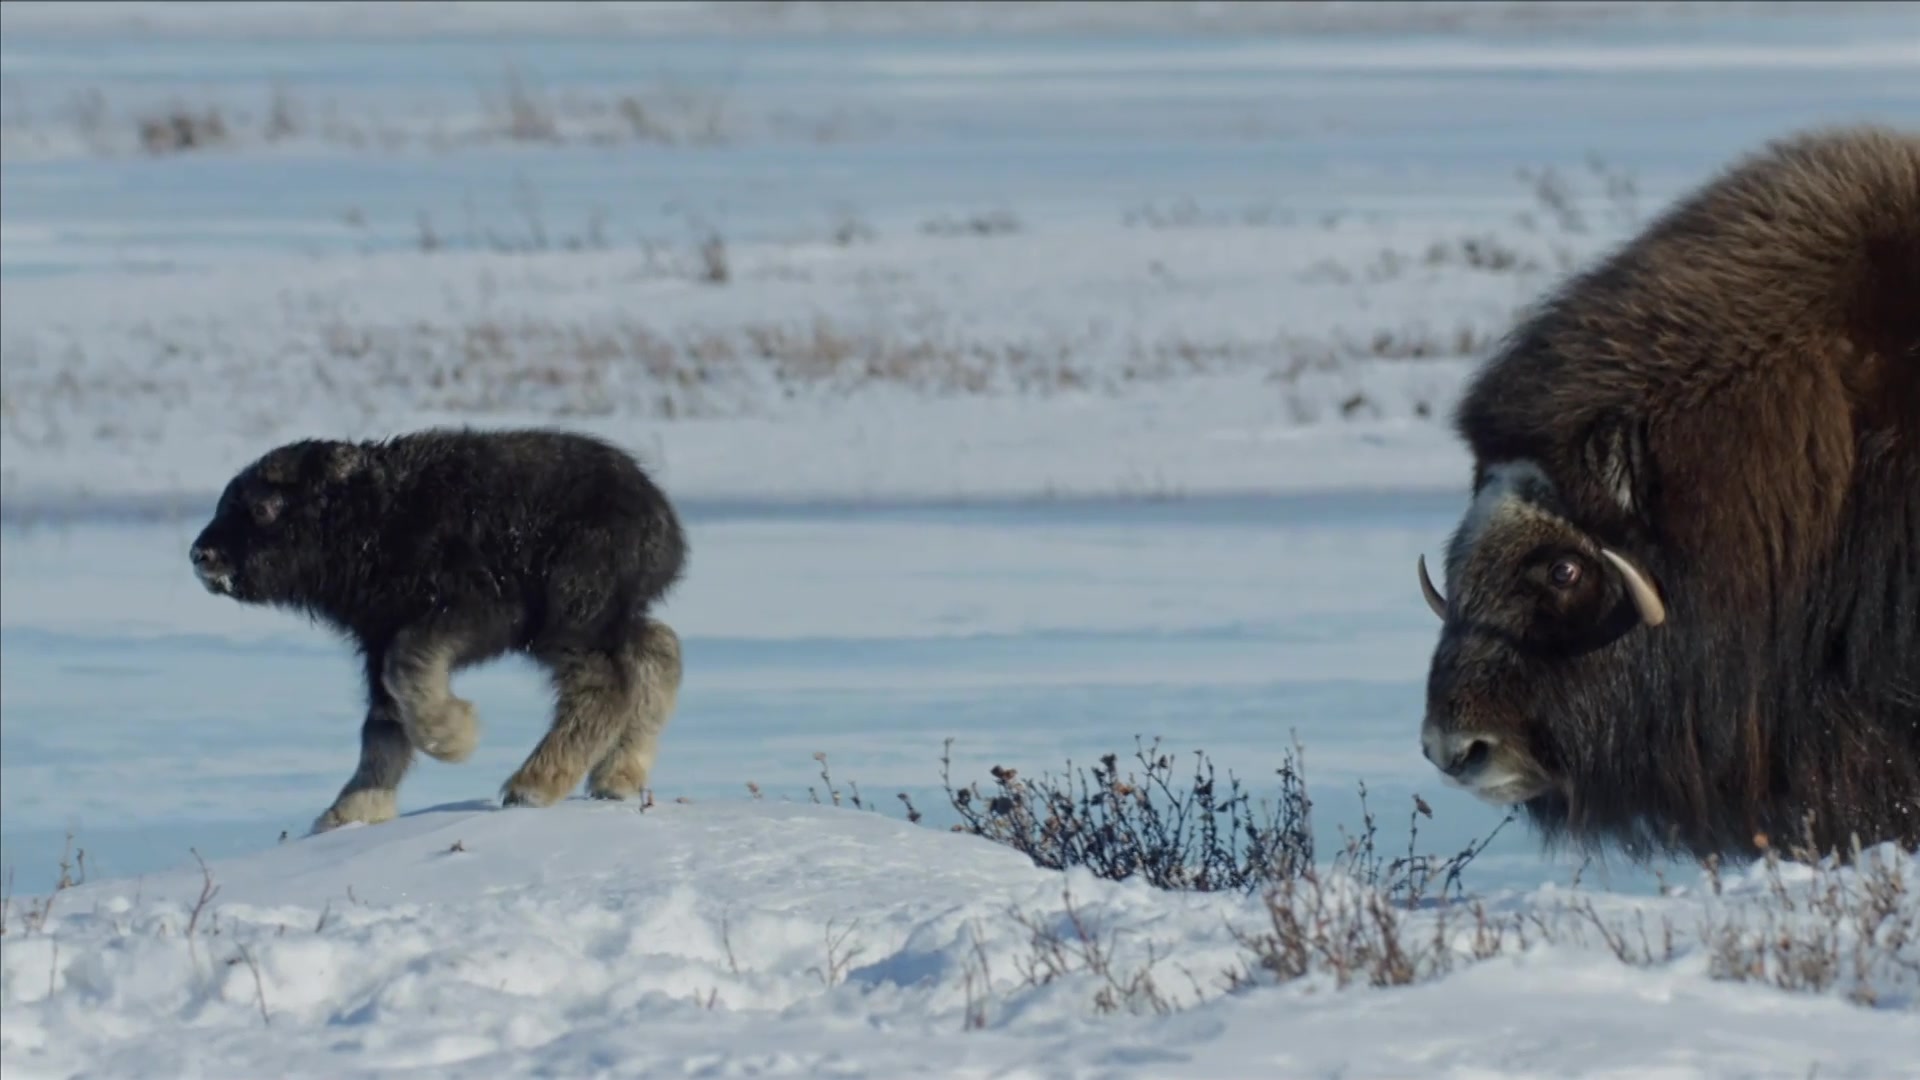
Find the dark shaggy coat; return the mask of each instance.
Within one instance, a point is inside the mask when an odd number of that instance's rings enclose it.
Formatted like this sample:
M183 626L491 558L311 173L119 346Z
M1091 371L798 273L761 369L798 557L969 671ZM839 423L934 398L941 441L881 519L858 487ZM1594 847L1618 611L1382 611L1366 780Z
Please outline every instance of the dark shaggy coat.
M510 652L530 654L551 669L561 698L551 734L507 790L508 801L548 803L623 746L623 734L642 712L668 707L678 679L678 639L647 615L684 573L688 542L667 497L630 456L604 442L579 435L537 430L495 432L436 430L376 442L302 441L274 449L233 477L192 551L195 570L211 591L243 601L297 609L349 634L365 658L369 705L360 771L340 798L371 790L388 803L415 747L451 761L465 758L475 737L471 708L446 688L450 672ZM664 714L625 742L644 741L642 774Z
M1476 486L1493 463L1532 458L1553 481L1565 517L1645 567L1664 593L1670 621L1627 634L1581 668L1577 684L1556 688L1565 714L1549 717L1566 789L1526 804L1531 819L1550 837L1697 853L1755 852L1757 833L1780 845L1808 839L1825 851L1888 839L1920 844L1920 136L1871 128L1811 133L1772 144L1683 200L1612 257L1567 284L1521 326L1467 389L1455 425L1476 456Z

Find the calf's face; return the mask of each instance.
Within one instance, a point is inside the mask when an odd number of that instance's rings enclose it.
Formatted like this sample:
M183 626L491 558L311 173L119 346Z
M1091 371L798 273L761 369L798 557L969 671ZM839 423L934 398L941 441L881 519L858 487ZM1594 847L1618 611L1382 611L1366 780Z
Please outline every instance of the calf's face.
M363 464L362 453L350 444L309 440L273 450L235 476L222 493L213 516L192 544L189 554L194 573L208 591L244 602L267 603L299 600L305 587L304 574L324 549L331 505L339 490Z
M1664 606L1650 578L1624 555L1604 546L1562 516L1552 483L1536 466L1523 460L1490 467L1448 549L1445 595L1432 582L1423 557L1419 565L1420 582L1429 605L1444 624L1429 669L1422 752L1448 781L1495 805L1516 805L1566 788L1565 754L1580 712L1575 696L1606 677L1604 647L1639 626L1658 626L1665 618Z

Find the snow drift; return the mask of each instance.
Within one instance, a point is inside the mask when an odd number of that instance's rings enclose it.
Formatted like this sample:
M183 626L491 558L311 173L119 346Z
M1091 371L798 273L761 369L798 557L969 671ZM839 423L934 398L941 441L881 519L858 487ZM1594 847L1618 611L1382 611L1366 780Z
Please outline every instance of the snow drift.
M307 1076L1306 1076L1894 1076L1920 1058L1914 991L1920 972L1915 916L1920 864L1885 849L1868 875L1787 866L1664 897L1587 896L1557 888L1486 898L1469 917L1457 906L1396 913L1408 955L1448 959L1400 988L1341 976L1337 942L1298 977L1257 960L1282 923L1258 895L1182 893L1035 868L1011 849L871 813L802 803L744 802L652 806L569 803L536 812L457 805L284 844L261 854L131 881L87 884L10 905L0 978L8 1077ZM1835 922L1839 975L1828 989L1802 994L1725 969L1735 929L1819 942L1819 895L1837 890L1860 913L1883 891L1906 913L1878 923ZM1325 928L1368 908L1353 883L1329 877L1283 903ZM1489 945L1488 926L1534 927L1529 940Z

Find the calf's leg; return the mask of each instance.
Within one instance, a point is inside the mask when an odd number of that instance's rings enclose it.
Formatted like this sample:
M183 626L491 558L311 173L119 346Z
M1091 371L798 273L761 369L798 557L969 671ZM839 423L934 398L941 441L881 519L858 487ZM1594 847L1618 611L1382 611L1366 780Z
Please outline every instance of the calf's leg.
M637 797L644 789L657 755L658 743L675 707L683 670L680 641L674 630L663 622L646 620L635 636L626 659L631 679L624 730L609 751L593 766L588 779L589 795L602 799L627 799Z
M361 730L361 745L358 765L329 808L313 823L312 832L319 833L350 823L376 824L392 819L397 814L397 788L412 763L413 746L398 716L395 701L384 685L385 656L379 653L368 655L366 669L369 705Z

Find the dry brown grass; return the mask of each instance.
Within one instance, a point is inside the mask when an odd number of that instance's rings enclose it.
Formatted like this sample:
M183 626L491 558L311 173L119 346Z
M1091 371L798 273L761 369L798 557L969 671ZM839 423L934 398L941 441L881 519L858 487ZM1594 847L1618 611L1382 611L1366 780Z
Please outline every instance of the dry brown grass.
M30 144L41 136L69 135L87 152L101 156L130 152L158 156L204 151L225 146L271 144L303 139L346 148L391 150L415 145L437 150L502 143L595 144L645 143L660 146L713 146L734 140L746 130L722 92L664 82L604 91L550 91L534 74L508 64L493 78L476 84L473 107L460 113L382 108L378 103L344 106L337 100L310 101L283 79L270 80L252 95L223 95L219 100L191 101L176 97L159 103L111 100L96 87L73 91L54 107L38 110L16 102L5 117L8 137Z
M1363 264L1321 259L1306 270L1305 279L1348 284L1359 282L1378 284L1397 280L1415 272L1466 272L1538 279L1543 287L1547 280L1568 273L1578 266L1583 258L1569 240L1583 240L1595 232L1595 219L1616 230L1631 230L1642 224L1637 177L1598 158L1590 158L1582 175L1550 167L1520 170L1516 176L1530 198L1529 206L1514 215L1514 226L1522 236L1541 234L1548 238L1519 243L1486 230L1435 241L1421 251L1382 249ZM1166 228L1216 223L1214 218L1195 211L1149 219L1150 227Z
M1023 224L1017 215L1006 209L992 209L957 215L947 215L930 218L921 224L921 232L927 235L953 237L988 237L1012 234L1022 231Z
M0 889L0 938L12 932L12 922L17 907L23 933L30 934L43 932L62 893L85 883L86 877L85 850L73 848L74 834L70 831L65 836L62 854L58 863L58 875L54 888L46 895L30 900L22 907L16 904L13 868L8 867L4 889Z
M990 338L991 331L929 323L877 326L821 316L712 325L656 320L636 311L585 319L477 311L404 321L375 320L332 305L298 313L277 363L263 364L212 325L187 320L143 325L130 334L127 361L94 362L78 340L8 339L0 403L6 435L22 445L55 448L90 439L128 447L163 437L166 408L215 408L236 431L268 438L289 392L374 423L397 409L471 415L534 413L559 418L622 416L663 420L764 415L797 396L892 386L933 397L1045 396L1117 392L1184 377L1248 372L1264 376L1301 424L1371 418L1409 407L1418 415L1435 407L1423 399L1399 406L1366 390L1331 391L1317 379L1360 362L1417 362L1475 354L1489 347L1489 335L1465 325L1443 333L1416 326L1394 327L1363 336L1194 339L1186 336L1124 337L1096 330L1041 338ZM661 252L652 272L723 288L738 275L724 242L699 247ZM421 245L430 248L446 242L430 221L421 221Z
M1198 342L1182 339L1125 342L1125 362L1113 366L1106 342L1072 338L1041 342L972 340L934 328L917 332L848 325L822 315L804 321L754 322L721 328L665 327L633 318L579 324L535 317L482 316L456 323L367 324L341 316L324 320L311 344L316 378L325 386L374 385L424 407L467 413L539 406L561 415L605 415L621 410L662 417L729 414L753 397L748 387L764 377L782 392L890 384L938 395L1036 394L1121 387L1130 383L1264 366L1283 383L1360 358L1412 359L1445 355L1449 344L1478 342L1467 332L1450 341L1410 339L1386 331L1369 341L1312 342L1296 340ZM723 250L704 254L708 282L724 273Z
M1261 895L1263 917L1257 924L1229 926L1238 956L1224 971L1205 973L1151 943L1124 960L1113 931L1097 932L1066 889L1059 912L1008 911L1026 935L1026 953L1015 961L1020 989L1079 977L1088 988L1091 1011L1162 1014L1257 987L1309 982L1329 990L1402 987L1439 980L1466 967L1545 946L1594 952L1631 967L1653 970L1683 965L1716 981L1761 984L1784 992L1838 995L1859 1007L1909 1010L1920 1006L1920 897L1913 888L1916 854L1884 849L1866 853L1851 870L1768 861L1761 871L1764 888L1721 897L1719 878L1712 877L1712 897L1685 908L1662 899L1572 897L1500 909L1478 899L1441 903L1415 896L1396 898L1333 867L1308 867L1268 886ZM986 1026L993 969L979 946L964 970L967 1028Z
M1883 987L1904 987L1904 1000L1920 1006L1920 898L1902 869L1916 857L1884 847L1854 854L1858 873L1850 880L1825 869L1806 871L1804 862L1790 867L1770 846L1764 859L1765 893L1736 907L1739 916L1706 917L1696 931L1709 950L1711 976L1722 981L1764 983L1788 991L1821 992L1845 986L1849 1001L1866 1006L1879 1005ZM1717 867L1710 874L1711 890L1722 896L1722 883Z
M1266 379L1279 407L1301 425L1437 416L1454 384L1450 367L1427 374L1387 371L1378 385L1347 373L1381 364L1479 360L1497 345L1495 319L1478 316L1452 323L1399 318L1383 303L1380 324L1301 334L1279 326L1269 335L1100 328L997 332L991 322L926 318L883 324L828 314L701 325L637 308L590 318L492 311L485 297L480 304L404 322L371 320L354 313L294 313L286 365L239 355L222 329L192 319L171 320L132 330L105 361L79 354L96 343L62 334L8 336L0 408L8 440L46 449L95 440L129 448L165 438L162 414L150 404L216 409L238 433L269 437L291 395L330 397L346 416L377 423L396 411L661 419L766 415L799 395L889 386L942 397L1116 393L1188 376L1247 373ZM610 250L630 242L597 206L581 221L553 221L538 192L521 182L504 213L421 211L412 223L413 244L422 254L483 251L511 255ZM1488 231L1305 269L1305 274L1375 284L1403 274L1539 275L1542 281L1573 263L1560 243ZM777 278L806 280L810 266L742 256L717 229L696 219L679 240L646 239L622 273L636 279L673 279L722 290ZM1588 170L1605 190L1596 196L1585 174L1529 173L1535 205L1521 226L1581 233L1604 211L1624 220L1633 213L1633 180L1597 164ZM509 70L492 98L496 126L536 139L571 105ZM1150 228L1291 222L1291 212L1263 205L1213 212L1188 201L1136 211L1135 221ZM957 237L989 238L1022 227L1009 213L983 212L930 220L923 229ZM268 126L282 136L331 122L276 86L266 112ZM873 228L843 208L825 223L822 242L845 248L873 238ZM350 207L341 217L366 251L393 240ZM913 289L909 272L881 265L860 280L864 288ZM91 99L74 117L96 128L110 123L105 104ZM1523 280L1515 301L1539 292ZM232 400L206 401L215 388Z
M1161 230L1193 228L1292 226L1299 220L1299 213L1268 202L1221 207L1204 205L1190 195L1171 199L1147 201L1128 208L1122 214L1122 223L1128 227Z

